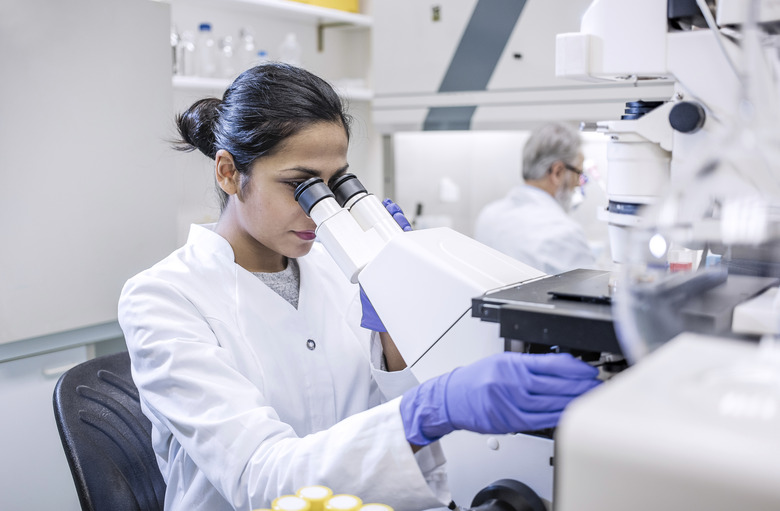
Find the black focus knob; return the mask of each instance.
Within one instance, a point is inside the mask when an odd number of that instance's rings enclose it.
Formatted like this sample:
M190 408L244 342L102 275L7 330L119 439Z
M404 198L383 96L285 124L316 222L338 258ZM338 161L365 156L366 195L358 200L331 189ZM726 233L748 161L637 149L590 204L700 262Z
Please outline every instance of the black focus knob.
M635 120L650 112L664 103L663 101L651 101L640 100L636 101L626 102L624 113L621 117L621 120Z
M706 119L706 115L705 111L701 105L697 103L684 101L680 102L673 106L669 114L669 120L672 127L677 131L684 133L694 133L702 127Z
M518 481L511 479L501 479L482 489L474 498L471 504L470 511L545 511L546 507L540 497L528 486Z

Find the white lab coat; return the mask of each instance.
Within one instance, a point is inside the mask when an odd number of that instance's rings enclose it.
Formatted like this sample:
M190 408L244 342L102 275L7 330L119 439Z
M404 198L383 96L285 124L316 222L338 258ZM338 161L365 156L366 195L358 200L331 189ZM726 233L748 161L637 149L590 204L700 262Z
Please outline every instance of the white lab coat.
M416 382L408 369L394 374L377 369L382 350L377 335L359 327L361 309L356 289L317 242L309 254L299 259L301 283L298 310L235 262L232 250L227 240L204 226L192 226L187 244L150 269L127 281L119 301L119 322L124 331L144 412L151 419L154 449L167 486L165 510L217 510L270 508L272 499L311 484L324 484L338 493L352 493L368 501L387 503L399 511L439 507L449 501L443 457L437 444L413 454L405 438L397 396ZM307 347L309 339L315 342L314 350Z
M596 264L595 257L588 244L583 228L570 217L557 201L548 193L536 187L524 184L515 187L503 198L487 205L479 214L475 226L475 239L539 270L552 275L580 268L594 268Z

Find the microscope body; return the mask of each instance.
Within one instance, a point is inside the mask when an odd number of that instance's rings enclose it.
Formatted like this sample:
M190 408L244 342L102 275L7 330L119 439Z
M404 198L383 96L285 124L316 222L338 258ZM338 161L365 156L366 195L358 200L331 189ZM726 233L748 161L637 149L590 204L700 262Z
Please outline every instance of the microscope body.
M506 349L497 324L485 322L472 315L472 299L491 291L545 277L543 273L449 228L437 228L404 232L374 195L367 194L354 176L348 175L341 181L329 184L336 196L322 183L301 184L295 196L317 225L317 236L348 278L362 287L416 379L421 382ZM554 446L550 438L523 434L503 435L483 435L466 431L457 431L439 440L448 460L448 479L455 503L466 505L483 489L498 480L512 479L527 485L544 501L552 501L553 468L551 462Z

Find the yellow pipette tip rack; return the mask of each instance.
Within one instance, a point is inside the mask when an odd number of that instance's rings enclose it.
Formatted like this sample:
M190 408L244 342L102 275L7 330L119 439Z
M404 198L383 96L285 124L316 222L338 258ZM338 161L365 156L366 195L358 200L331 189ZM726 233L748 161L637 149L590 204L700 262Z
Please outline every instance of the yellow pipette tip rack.
M326 501L324 507L325 511L359 511L362 506L362 500L356 496L347 494L339 494L331 497Z
M311 504L303 498L293 495L284 495L277 498L273 501L271 506L273 511L311 511Z

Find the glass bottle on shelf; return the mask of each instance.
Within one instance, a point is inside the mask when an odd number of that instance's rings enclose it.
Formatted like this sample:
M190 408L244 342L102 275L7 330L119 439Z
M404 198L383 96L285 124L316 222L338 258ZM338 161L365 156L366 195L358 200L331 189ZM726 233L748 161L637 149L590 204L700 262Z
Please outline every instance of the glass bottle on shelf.
M172 72L174 75L179 73L177 72L178 66L177 62L178 54L177 50L179 45L180 40L180 36L178 31L176 27L172 25L170 35L170 40L172 56Z
M266 63L270 61L270 57L269 56L265 50L259 50L256 54L256 58L254 62L254 65L261 65Z
M257 50L254 37L251 29L245 27L240 29L239 34L238 51L237 51L240 69L244 70L255 65L257 56Z
M175 74L182 76L195 76L197 72L195 34L191 31L184 31L180 37L176 49L176 61Z
M780 273L780 141L776 127L780 111L780 100L773 62L767 61L755 15L756 1L751 1L741 35L737 64L739 91L729 107L715 113L722 119L709 127L710 142L691 154L685 167L656 203L644 208L627 237L626 255L613 304L616 330L622 351L633 365L683 331L720 336L763 335L767 346L780 345L775 322L769 330L761 321L738 321L735 296L745 299L761 289L763 279L776 279ZM754 292L737 287L737 279L753 279ZM714 303L723 304L718 319L708 317L704 311L714 310ZM735 376L736 372L723 367L721 375Z
M290 32L285 37L279 48L279 60L288 64L299 67L302 66L302 62L301 58L302 52L301 48L298 42L296 34L294 32Z
M217 46L212 33L212 28L210 23L201 23L199 27L198 39L196 47L198 55L198 67L197 74L202 77L213 77L217 76Z
M219 48L219 77L226 78L232 79L236 76L237 72L234 44L232 36L228 35L220 39Z

